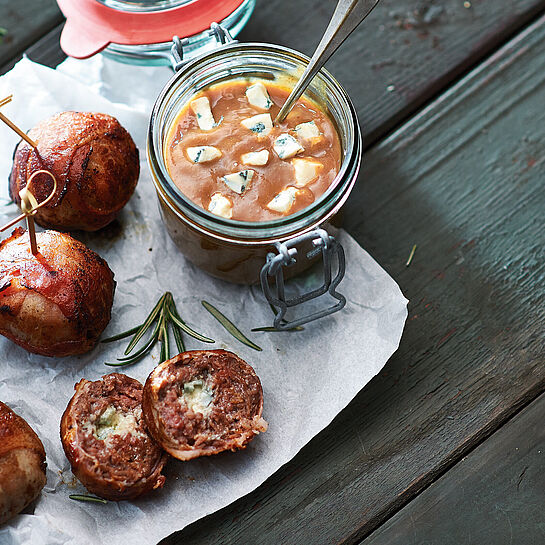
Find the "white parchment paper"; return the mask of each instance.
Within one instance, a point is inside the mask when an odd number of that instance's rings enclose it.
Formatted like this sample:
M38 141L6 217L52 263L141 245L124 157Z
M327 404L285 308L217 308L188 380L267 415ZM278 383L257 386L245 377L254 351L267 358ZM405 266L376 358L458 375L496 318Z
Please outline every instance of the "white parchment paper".
M264 416L269 423L269 430L255 439L245 451L185 462L172 460L167 464L165 487L137 501L102 504L72 502L67 495L86 492L80 484L74 482L59 439L59 419L72 395L74 384L82 377L93 381L113 370L103 364L121 355L125 342L100 345L84 356L56 359L32 355L4 338L0 338L0 398L28 421L42 439L47 455L47 485L33 507L0 528L0 544L111 544L122 535L124 543L148 545L251 492L290 459L337 415L382 367L397 348L407 314L406 301L396 283L347 233L340 231L338 237L346 249L347 273L339 289L349 300L344 311L307 326L304 331L293 333L254 333L250 335L264 350L259 353L237 342L200 306L201 298L210 301L248 333L252 327L270 325L272 314L258 287L238 287L211 278L185 260L172 243L161 223L157 202L145 159L145 138L149 112L157 94L170 75L168 68L141 68L124 66L99 57L88 61L68 60L55 71L24 59L0 80L0 98L14 92L14 101L1 110L25 130L56 112L65 110L98 111L116 116L131 134L140 150L141 174L136 193L120 215L121 229L77 236L108 261L117 281L112 319L104 335L114 334L141 322L163 292L172 290L181 315L191 326L217 340L216 345L205 345L187 337L187 349L222 348L234 351L251 364L261 379L264 391ZM8 199L7 180L17 136L0 123L0 196ZM157 354L121 371L143 382L157 361ZM14 205L0 205L0 220L2 224L18 212ZM301 287L313 279L308 276L296 281Z

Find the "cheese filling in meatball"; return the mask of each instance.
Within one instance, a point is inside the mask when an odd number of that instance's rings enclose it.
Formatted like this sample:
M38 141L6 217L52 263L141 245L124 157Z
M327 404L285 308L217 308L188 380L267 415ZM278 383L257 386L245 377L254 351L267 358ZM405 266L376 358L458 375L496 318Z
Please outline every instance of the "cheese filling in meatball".
M178 399L181 404L186 406L187 408L196 413L198 412L206 416L211 413L211 405L214 399L214 393L206 383L201 379L197 379L183 384L183 394Z
M135 435L141 438L145 437L144 433L139 431L137 419L141 421L141 409L137 408L132 411L126 413L116 409L114 406L108 406L94 423L90 422L83 425L83 428L93 434L96 439L108 441L113 435L117 435L121 436L130 434Z

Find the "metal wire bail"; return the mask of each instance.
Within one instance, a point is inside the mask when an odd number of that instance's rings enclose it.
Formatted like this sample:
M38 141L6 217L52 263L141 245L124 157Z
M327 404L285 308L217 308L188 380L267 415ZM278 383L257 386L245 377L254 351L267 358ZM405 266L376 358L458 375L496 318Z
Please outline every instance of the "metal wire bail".
M335 290L345 275L345 254L341 245L323 229L318 229L281 243L274 244L279 254L269 253L267 257L267 261L261 271L260 277L263 292L268 301L277 312L274 321L274 327L281 330L287 330L329 315L342 309L346 303L346 298ZM304 255L302 259L312 259L321 253L323 264L323 282L320 287L292 298L286 299L283 268L293 266L297 261L299 251L297 246L311 242L313 247ZM336 304L302 317L290 321L284 320L287 309L324 295L328 293L334 298L338 300ZM337 272L334 279L332 273L335 256L337 260ZM273 277L275 281L273 289L270 281Z

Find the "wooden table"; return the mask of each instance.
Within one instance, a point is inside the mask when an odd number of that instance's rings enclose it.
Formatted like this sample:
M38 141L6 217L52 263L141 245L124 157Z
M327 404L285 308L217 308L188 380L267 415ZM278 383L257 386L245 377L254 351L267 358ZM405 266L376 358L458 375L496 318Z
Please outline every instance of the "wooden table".
M545 309L545 0L384 0L366 22L327 65L351 94L364 128L366 148L363 171L347 207L345 227L399 283L410 302L409 317L400 347L384 369L322 433L255 492L163 541L167 544L317 545L326 544L545 544L545 382L544 349ZM64 58L57 43L63 19L52 0L0 1L0 25L9 31L0 47L0 64L5 72L25 49L33 60L53 66ZM333 3L316 0L261 0L240 40L270 41L311 53L333 9ZM414 243L418 247L409 268L404 264Z

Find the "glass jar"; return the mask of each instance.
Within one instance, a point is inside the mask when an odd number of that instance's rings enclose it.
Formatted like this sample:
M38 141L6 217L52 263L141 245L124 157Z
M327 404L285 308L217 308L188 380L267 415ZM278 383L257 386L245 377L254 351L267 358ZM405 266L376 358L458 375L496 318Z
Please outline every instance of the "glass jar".
M256 78L293 84L306 66L309 58L300 53L282 46L257 43L230 43L183 66L166 85L155 103L150 120L147 145L148 162L159 200L162 217L168 232L177 246L190 261L213 276L235 283L248 284L257 283L268 256L275 247L321 227L326 229L348 197L355 183L361 162L362 149L361 132L355 110L348 95L340 85L327 71L323 70L315 77L306 92L307 96L327 112L336 126L341 141L342 159L339 173L326 192L307 208L277 220L257 222L236 221L213 215L188 199L175 185L168 172L165 162L165 152L169 131L179 112L194 94L218 82L240 78ZM312 259L297 259L289 269L289 275L297 274L312 264Z
M104 56L126 64L145 65L170 65L172 41L158 43L137 45L127 45L111 43L101 52ZM257 0L244 0L238 8L218 23L235 38L245 26L252 14ZM186 59L194 58L217 47L215 38L207 30L185 38L184 55ZM151 10L168 9L189 3L194 0L165 0L161 2L146 2L142 0L121 2L125 10L145 12ZM97 0L110 7L116 7L120 0Z

